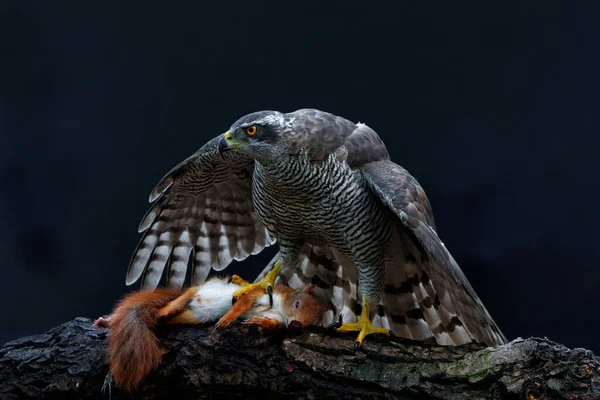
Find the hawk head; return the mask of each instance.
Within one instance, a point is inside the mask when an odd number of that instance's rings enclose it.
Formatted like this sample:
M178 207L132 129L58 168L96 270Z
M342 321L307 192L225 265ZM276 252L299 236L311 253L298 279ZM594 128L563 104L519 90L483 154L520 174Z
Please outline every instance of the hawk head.
M282 156L298 154L304 152L309 156L310 160L319 161L324 159L343 145L347 137L353 133L358 127L355 123L329 113L315 109L306 108L289 113L283 113L275 111L261 111L246 115L233 124L228 132L222 135L219 147L219 151L233 150L243 153L260 162L267 162L273 160L279 160ZM373 131L379 142L380 140Z
M222 135L219 145L219 151L222 152L232 150L245 154L258 161L267 161L273 159L286 153L286 144L283 140L284 134L293 131L293 118L289 117L289 114L285 114L275 111L259 111L245 116L236 121L226 133Z

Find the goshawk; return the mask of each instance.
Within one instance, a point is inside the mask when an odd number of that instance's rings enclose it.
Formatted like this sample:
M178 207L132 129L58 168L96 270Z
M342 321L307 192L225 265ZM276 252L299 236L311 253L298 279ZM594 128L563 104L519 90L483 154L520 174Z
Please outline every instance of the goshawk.
M167 265L167 281L170 286L182 286L189 261L193 266L192 283L203 283L211 269L222 270L233 260L242 260L277 242L280 250L256 281L266 289L273 283L261 279L274 265L279 273L278 282L295 287L317 282L321 295L328 303L330 309L319 323L328 325L344 317L340 331L359 331L358 345L367 334L392 332L397 336L421 341L434 339L441 345L463 344L474 341L490 345L503 344L506 340L455 261L438 236L430 204L421 186L406 170L391 161L386 147L375 131L367 126L316 109L303 109L290 113L263 111L246 115L233 124L227 132L213 139L169 172L149 195L153 206L142 220L138 230L144 233L129 267L126 282L132 284L143 276L142 288L155 289Z

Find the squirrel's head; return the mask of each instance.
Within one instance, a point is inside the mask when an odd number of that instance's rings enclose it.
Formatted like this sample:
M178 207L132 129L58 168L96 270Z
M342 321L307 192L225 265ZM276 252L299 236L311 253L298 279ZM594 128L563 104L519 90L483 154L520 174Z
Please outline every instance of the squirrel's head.
M302 289L295 291L292 295L287 297L284 306L286 313L288 329L295 330L307 327L315 323L318 318L328 309L313 291L315 289L316 285L310 285Z

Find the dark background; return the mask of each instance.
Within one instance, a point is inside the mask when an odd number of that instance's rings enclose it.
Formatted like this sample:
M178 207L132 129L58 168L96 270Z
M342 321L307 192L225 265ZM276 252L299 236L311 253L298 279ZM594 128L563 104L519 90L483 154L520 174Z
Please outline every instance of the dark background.
M126 267L139 238L136 227L148 206L147 195L164 173L244 114L262 109L289 111L305 107L320 108L372 126L387 144L394 161L409 169L425 187L433 206L440 234L507 337L542 335L566 344L600 350L595 329L600 305L597 226L600 221L598 185L600 59L598 2L529 1L517 6L419 2L399 2L392 8L373 2L281 2L270 5L254 2L177 2L142 2L92 7L89 2L3 1L0 6L0 288L0 343L28 334L40 332L76 316L94 317L108 312L120 295L131 289L124 286ZM245 262L246 271L256 271L264 259Z

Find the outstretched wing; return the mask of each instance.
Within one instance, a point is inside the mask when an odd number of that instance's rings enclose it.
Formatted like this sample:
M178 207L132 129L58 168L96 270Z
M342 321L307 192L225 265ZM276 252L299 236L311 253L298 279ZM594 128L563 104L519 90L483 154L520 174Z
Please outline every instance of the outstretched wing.
M275 242L254 215L251 192L254 160L235 152L218 153L218 144L222 135L208 142L194 154L175 167L162 179L151 193L149 201L155 202L139 224L139 232L145 232L131 260L126 279L127 286L134 283L142 276L142 288L150 291L158 285L164 269L168 264L167 282L169 286L181 287L184 282L189 259L193 260L192 284L203 283L211 269L220 270L229 265L232 260L243 260L251 254L255 254Z
M402 265L397 265L395 269L386 267L386 281L386 294L384 299L397 300L404 296L414 305L413 309L406 310L406 303L401 307L405 320L412 319L414 331L418 331L418 322L424 325L419 328L423 336L433 335L440 344L460 344L471 341L475 341L491 345L505 343L506 339L495 323L463 273L436 233L431 208L423 190L417 182L405 169L390 161L379 161L366 164L361 167L362 172L372 190L399 218L399 233L401 238L405 238L412 243L407 243L402 247L413 247L414 254L407 254Z

